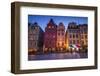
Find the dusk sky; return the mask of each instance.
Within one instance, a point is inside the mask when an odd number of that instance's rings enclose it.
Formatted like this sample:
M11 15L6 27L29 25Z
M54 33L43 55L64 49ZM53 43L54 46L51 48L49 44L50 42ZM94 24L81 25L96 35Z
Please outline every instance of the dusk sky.
M31 23L37 22L40 27L44 30L45 30L45 28L50 20L52 18L57 25L61 22L63 23L66 29L67 29L68 23L72 22L76 22L78 24L88 24L88 18L86 17L82 17L68 16L57 16L43 15L28 15L28 22Z

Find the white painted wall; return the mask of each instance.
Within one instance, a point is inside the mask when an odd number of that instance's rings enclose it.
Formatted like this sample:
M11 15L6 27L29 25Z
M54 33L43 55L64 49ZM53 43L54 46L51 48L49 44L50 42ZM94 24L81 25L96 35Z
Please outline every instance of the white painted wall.
M94 6L98 6L98 33L100 33L100 25L99 27L100 21L99 23L100 19L100 0L9 0L11 1L7 0L1 0L0 5L0 76L95 76L93 75L98 76L100 76L99 73L100 75L100 59L98 59L98 62L99 66L98 70L89 70L73 71L58 72L46 73L31 74L27 74L15 75L11 73L10 72L10 65L11 55L10 57L11 53L11 47L10 49L11 45L10 46L11 42L10 37L11 35L11 17L10 12L11 14L10 10L11 12L10 7L11 9L10 4L10 3L14 1L19 1L32 2L47 3L66 4L71 5L69 4L80 5ZM100 48L100 44L98 44L98 54L98 58L100 58L100 50L99 52ZM98 35L98 43L100 42L100 35Z

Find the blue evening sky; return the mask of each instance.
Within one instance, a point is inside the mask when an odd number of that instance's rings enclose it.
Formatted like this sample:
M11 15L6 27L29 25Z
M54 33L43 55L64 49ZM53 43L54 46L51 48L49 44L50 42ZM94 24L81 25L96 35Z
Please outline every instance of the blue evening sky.
M45 30L45 28L50 20L52 18L57 25L61 22L63 23L66 29L67 29L68 23L72 22L76 22L78 24L88 24L88 17L82 17L68 16L56 16L42 15L28 15L28 22L32 23L37 22L40 27L44 30Z

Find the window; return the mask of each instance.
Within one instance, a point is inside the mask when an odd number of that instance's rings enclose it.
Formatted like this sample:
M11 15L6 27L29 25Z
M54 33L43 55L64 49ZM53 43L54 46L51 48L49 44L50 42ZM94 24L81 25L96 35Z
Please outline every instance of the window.
M72 35L70 33L70 38L72 38Z
M64 43L62 43L62 46L64 46Z
M76 38L78 38L78 34L76 34Z
M71 33L71 30L67 31L70 33Z
M59 28L58 31L60 31Z
M72 44L72 40L68 41L71 43L69 44Z
M81 44L84 45L84 41L82 40L81 39Z
M34 46L37 46L37 44L38 43L34 42Z
M54 34L53 37L54 38L55 38Z
M64 35L64 33L61 34Z
M64 31L62 28L62 33Z
M87 38L87 35L85 35L85 38Z
M84 33L87 34L87 29L86 30L85 28Z
M86 44L88 42L86 39Z
M84 41L82 41L83 46L84 45Z
M60 33L57 34L60 35Z
M76 30L76 33L78 33L78 30Z
M59 47L59 42L58 45Z
M81 29L80 33L82 34L83 32Z
M72 30L72 33L75 33L75 30Z
M38 32L39 30L39 28L37 27L35 27L35 32Z
M73 44L75 44L75 40L73 40Z
M73 33L73 38L75 38L75 35Z
M79 40L77 40L77 45L79 42Z
M47 27L50 28L51 28L51 26Z

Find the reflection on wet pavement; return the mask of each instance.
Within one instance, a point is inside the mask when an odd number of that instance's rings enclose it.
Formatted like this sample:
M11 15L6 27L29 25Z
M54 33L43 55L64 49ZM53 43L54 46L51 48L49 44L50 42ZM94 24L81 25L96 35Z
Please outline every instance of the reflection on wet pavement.
M72 53L55 53L49 54L35 55L30 55L28 56L28 60L49 60L62 59L74 59L87 58L87 56L88 58L87 53L78 53L74 52Z

